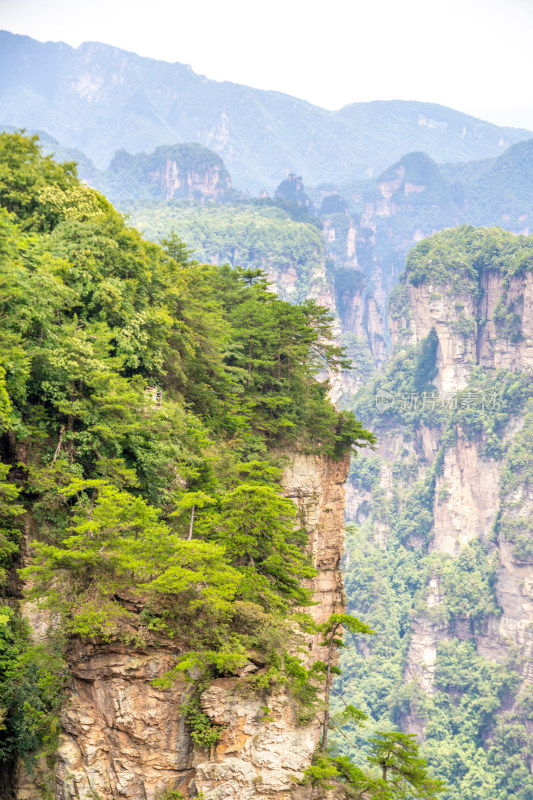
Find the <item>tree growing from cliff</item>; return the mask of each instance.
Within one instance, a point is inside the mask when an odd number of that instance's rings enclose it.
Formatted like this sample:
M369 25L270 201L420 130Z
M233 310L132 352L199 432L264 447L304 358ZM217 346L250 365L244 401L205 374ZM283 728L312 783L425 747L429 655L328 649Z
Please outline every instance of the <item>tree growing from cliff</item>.
M316 662L314 666L315 671L325 671L325 703L321 747L321 752L326 754L328 735L328 731L330 724L330 704L331 686L334 674L340 674L340 669L334 665L335 652L340 648L345 646L341 637L343 628L353 634L371 634L375 633L370 627L352 615L335 613L330 616L328 620L319 626L319 632L323 638L319 644L327 649L325 662ZM365 715L352 706L345 704L345 713L353 719L362 719Z
M351 614L332 614L326 622L319 626L319 631L322 635L321 646L326 648L326 660L315 662L312 671L325 674L325 701L321 744L312 764L305 772L304 783L318 785L324 790L337 787L344 788L348 797L357 799L370 798L374 800L404 800L409 797L421 800L434 800L446 788L444 782L432 778L428 773L425 760L419 756L418 747L414 736L395 731L379 732L369 740L370 750L367 760L370 767L379 767L381 774L377 776L358 767L344 756L333 757L328 755L328 730L332 725L355 749L357 745L349 740L339 723L332 719L330 713L330 693L336 694L344 704L343 719L360 724L366 719L366 715L344 700L342 696L331 687L333 675L340 674L340 669L333 664L336 651L345 645L341 637L343 628L353 634L375 634L369 626Z
M436 800L446 788L445 783L429 775L426 762L420 755L414 736L395 731L377 732L369 741L370 749L366 759L370 769L366 770L355 765L345 756L332 757L323 752L316 755L310 768L305 771L304 784L312 784L324 790L336 788L345 791L345 797L354 800ZM374 772L375 768L379 769L379 775Z
M414 735L396 731L378 732L368 740L371 748L368 758L369 764L381 768L381 780L385 785L390 797L399 798L410 796L427 800L437 797L446 787L444 782L430 777L427 770L426 760L419 756L418 746Z

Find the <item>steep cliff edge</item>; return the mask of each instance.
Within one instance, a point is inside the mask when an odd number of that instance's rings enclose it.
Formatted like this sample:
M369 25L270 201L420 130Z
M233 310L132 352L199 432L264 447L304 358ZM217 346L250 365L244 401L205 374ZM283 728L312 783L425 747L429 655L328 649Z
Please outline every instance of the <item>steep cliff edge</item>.
M331 280L338 290L338 309L343 331L360 337L359 352L368 339L370 355L379 370L385 359L388 339L386 332L387 299L405 265L409 250L432 233L464 223L487 226L497 225L516 234L529 235L532 212L532 186L533 140L512 146L498 158L464 164L438 165L424 152L408 153L376 178L340 186L324 183L312 192L313 200L320 205L319 215L323 223L327 255L335 266ZM375 320L364 321L364 333L359 332L357 308L371 297L375 305ZM353 383L346 385L345 400L356 388ZM495 287L487 287L487 300ZM471 297L475 306L478 299Z
M342 656L342 691L370 711L369 730L385 726L385 720L419 736L424 755L450 786L450 798L513 798L532 789L530 735L533 730L531 703L533 642L531 589L533 579L531 446L533 361L532 241L496 230L462 228L430 237L412 252L400 287L393 294L389 310L393 358L372 384L361 391L354 407L378 436L378 452L355 459L347 489L348 514L358 526L355 537L349 537L345 579L349 608L378 630L378 636L359 654Z
M196 768L196 787L209 799L230 798L234 800L265 800L271 798L289 800L295 787L294 778L301 778L319 742L321 722L316 718L305 724L299 723L294 705L284 690L270 697L244 696L239 688L239 678L216 680L202 696L202 707L214 722L227 726L212 759L199 763ZM312 557L318 572L311 585L315 606L311 606L310 612L318 624L343 609L343 590L340 566L344 541L344 483L348 475L349 455L341 461L297 454L292 458L284 479L285 494L297 504L300 517L309 535ZM324 655L315 637L309 641L308 664Z
M180 652L171 646L132 649L120 643L100 646L74 641L66 655L72 676L66 704L62 712L56 779L58 800L89 800L97 796L106 800L155 798L171 787L195 798L201 791L206 800L260 798L287 800L310 760L319 740L320 722L299 723L297 710L288 693L283 688L270 695L255 691L243 682L244 674L261 673L261 662L246 665L237 676L215 679L202 694L201 705L214 724L223 726L222 737L210 754L194 745L180 708L190 695L191 685L179 680L167 688L156 688L153 682L172 669ZM350 457L341 460L296 454L291 456L284 480L284 494L294 500L310 540L310 547L317 575L310 584L316 604L310 611L318 623L343 607L342 580L339 568L344 538L344 488ZM40 800L41 796L34 779L21 773L16 796L19 800ZM310 640L308 662L321 656L316 639Z
M319 732L313 720L324 683L320 665L304 666L317 650L304 636L318 627L300 610L312 606L314 594L326 610L339 607L342 515L342 484L350 445L373 440L352 414L334 408L322 376L345 363L325 309L312 303L288 303L274 294L260 272L192 261L186 245L174 235L161 248L142 239L100 193L78 182L71 164L59 165L41 154L35 138L0 133L0 160L7 165L0 181L2 364L0 368L0 503L3 519L0 535L0 787L9 794L19 763L30 768L18 783L19 798L53 793L56 755L59 797L146 797L199 790L192 777L214 798L227 790L240 796L255 778L288 793L291 773L307 766ZM294 731L299 757L290 761L284 743L299 717L307 719L308 732ZM290 452L317 454L311 458L295 457L284 492L283 473ZM28 589L22 609L11 579L18 575ZM276 736L283 761L265 761ZM242 778L219 766L225 752ZM24 609L34 628L32 637L20 614Z
M403 324L407 323L401 334L405 338L405 330L410 328L410 342L416 346L434 329L437 335L439 345L437 366L438 370L434 383L439 393L454 392L464 388L468 383L473 365L477 364L485 368L523 371L533 368L533 276L531 272L507 276L495 268L481 271L478 291L468 286L450 294L445 287L425 282L417 286L409 285L407 291L410 314L403 317ZM400 336L396 320L391 319L390 324L394 344L398 343Z

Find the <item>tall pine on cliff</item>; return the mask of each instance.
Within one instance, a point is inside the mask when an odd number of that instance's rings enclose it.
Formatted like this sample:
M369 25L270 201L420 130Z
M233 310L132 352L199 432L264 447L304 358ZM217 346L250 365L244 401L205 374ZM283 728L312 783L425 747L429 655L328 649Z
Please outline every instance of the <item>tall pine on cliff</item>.
M336 411L327 398L328 384L317 375L347 365L342 350L333 342L328 311L312 302L292 306L272 294L262 272L198 264L175 236L161 247L144 241L100 194L78 182L74 165L43 158L36 140L16 134L0 136L0 315L1 502L4 520L0 535L3 604L0 619L0 702L3 730L0 759L4 764L34 751L53 730L52 718L60 703L65 666L61 658L61 640L75 635L105 642L117 638L133 646L171 638L188 654L182 668L194 662L223 674L245 660L248 647L263 652L273 680L291 681L284 655L294 628L288 612L310 601L301 581L312 575L305 532L298 527L294 505L281 495L282 452L293 449L339 457L354 443L365 445L373 440L350 413ZM54 612L57 636L47 646L33 647L16 612L23 521L31 558L22 576L31 579L32 594Z

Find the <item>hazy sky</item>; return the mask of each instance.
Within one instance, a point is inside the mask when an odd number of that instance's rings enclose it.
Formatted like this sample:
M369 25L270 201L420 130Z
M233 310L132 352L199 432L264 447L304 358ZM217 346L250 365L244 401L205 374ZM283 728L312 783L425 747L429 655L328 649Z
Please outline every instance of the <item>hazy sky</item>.
M61 40L75 46L86 40L105 42L150 57L190 64L195 72L217 80L227 80L288 93L333 110L351 102L379 99L404 99L437 102L500 124L533 128L533 0L330 0L320 3L309 0L109 0L0 0L0 28L42 40Z

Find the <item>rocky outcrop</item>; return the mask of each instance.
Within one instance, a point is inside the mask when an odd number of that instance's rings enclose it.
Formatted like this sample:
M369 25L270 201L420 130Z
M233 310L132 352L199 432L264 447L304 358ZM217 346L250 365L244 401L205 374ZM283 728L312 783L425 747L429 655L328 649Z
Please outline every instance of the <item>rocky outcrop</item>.
M289 799L298 779L310 762L321 732L318 719L300 725L296 706L284 688L269 695L253 693L238 676L214 680L201 697L202 708L214 723L225 726L220 741L210 754L194 747L180 709L191 693L191 684L179 680L162 689L153 683L171 669L180 653L178 645L135 649L120 644L98 645L73 642L67 654L71 675L68 699L62 712L56 776L58 800L120 800L153 800L169 788L180 790L185 796L196 797L201 792L206 800ZM291 454L285 474L285 493L298 505L299 517L309 533L311 554L318 574L310 583L316 604L309 611L319 623L343 607L342 580L339 568L343 547L344 482L347 476L349 456L339 461L323 457ZM39 792L31 778L20 777L17 800L39 800ZM308 639L309 662L322 655L317 637Z
M367 297L365 305L365 323L370 349L377 368L380 368L385 361L387 356L385 337L385 330L382 310L379 306L375 297Z
M483 322L478 332L476 344L477 350L477 360L482 366L509 369L514 371L533 369L533 273L529 272L511 277L508 287L500 273L493 270L482 273L481 280L482 297L477 310L477 314Z
M305 191L302 178L292 173L290 173L286 179L280 183L275 192L275 197L282 200L300 207L308 209L309 213L314 214L315 210L313 204Z
M457 556L464 545L479 537L487 542L499 508L499 498L498 491L500 466L495 459L483 457L480 451L479 443L469 441L466 437L459 435L456 445L445 452L443 467L436 479L435 496L433 515L433 534L429 550Z
M302 777L304 768L309 764L318 739L319 727L317 723L298 725L293 705L284 691L267 698L243 695L236 679L220 679L214 681L202 697L202 707L213 721L226 727L213 757L198 764L195 771L195 786L205 797L214 800L253 800L267 798L287 800L293 797L295 778Z
M151 798L169 788L186 789L193 776L193 747L179 708L190 688L182 681L173 683L169 689L154 688L153 681L160 678L174 666L178 652L166 648L135 651L123 646L100 647L76 643L69 651L68 658L72 679L67 703L62 713L57 772L57 797L61 800L73 798L88 800L96 795L108 800L119 798Z
M309 764L320 735L320 723L316 718L305 725L298 724L296 707L284 690L266 699L251 695L243 696L237 678L216 680L202 696L203 709L213 721L227 726L212 759L196 766L196 787L209 800L265 800L269 799L286 800L293 796L295 781ZM310 583L316 605L310 607L309 611L318 624L343 608L342 580L340 567L344 538L344 483L347 476L349 457L340 461L299 454L292 457L285 472L285 492L297 505L300 518L308 533L313 561L317 569L317 575ZM317 637L308 640L308 662L324 656Z
M435 329L439 342L436 385L440 392L456 392L467 385L473 364L516 371L533 369L533 274L528 272L505 279L497 270L488 270L480 275L481 300L477 300L473 292L454 292L441 286L435 286L425 283L407 288L410 309L407 323L403 320L403 325L409 324L409 340L415 345ZM399 339L402 323L397 319L390 327L394 339Z
M397 520L397 509L408 501L408 494L417 479L426 479L431 487L427 546L429 557L458 558L472 542L481 542L489 559L495 559L496 569L493 586L495 611L474 622L466 616L447 617L445 592L437 573L430 569L422 600L413 612L403 680L430 696L435 692L435 672L439 643L446 639L472 640L480 656L506 665L520 653L520 667L516 667L523 683L518 695L533 681L533 561L528 543L529 519L533 511L533 494L526 475L530 441L526 437L524 404L521 400L503 428L498 430L498 447L495 452L486 446L492 425L497 425L498 406L487 407L485 427L465 427L449 414L449 428L435 420L434 428L420 423L408 431L392 420L377 422L378 451L381 461L378 496L388 505L390 516L377 514L373 524L373 539L384 547ZM523 383L533 377L533 273L517 271L505 277L494 268L480 273L478 289L459 284L445 286L426 283L404 284L390 311L389 325L393 351L399 352L419 343L434 330L437 336L436 375L432 381L440 398L452 398L447 408L468 408L480 395L458 397L456 393L469 387L472 378L499 369L514 372ZM347 490L349 519L364 521L372 502L371 492L350 484ZM403 728L424 738L425 721L416 713L416 705L400 714ZM400 487L398 476L414 463L411 482ZM508 455L514 448L522 455L509 467ZM507 698L505 710L513 709L514 699Z
M481 540L497 560L497 566L494 587L498 613L485 617L483 623L472 629L471 625L457 621L452 631L444 624L436 622L431 611L443 602L438 581L430 577L426 601L428 615L414 617L405 672L405 680L415 680L424 691L432 694L435 659L438 643L452 635L460 639L474 639L477 651L485 658L503 664L508 662L513 649L520 653L523 660L522 679L528 684L533 682L533 630L533 563L517 558L513 544L502 535L494 536L500 514L505 514L510 498L503 497L500 488L504 462L484 456L481 440L470 442L459 436L459 441L445 452L443 469L436 479L432 536L429 552L446 554L457 558L468 543L475 540ZM533 513L533 495L521 496L520 509L524 519ZM419 732L420 721L413 715L407 727L412 732Z
M160 146L151 154L141 153L133 155L123 150L116 152L106 173L102 173L95 183L96 188L100 189L115 202L135 200L167 199L186 199L201 203L207 200L218 202L226 200L231 189L231 180L222 160L215 152L196 143L181 143L170 146Z
M316 605L311 606L309 612L319 624L324 621L333 613L339 612L343 607L343 590L340 566L344 542L344 519L345 496L344 484L348 475L349 461L349 454L339 460L299 454L294 456L285 472L285 492L298 506L300 517L309 536L311 553L318 574L310 583Z
M219 165L194 168L184 170L176 159L167 158L161 166L148 174L149 180L158 187L158 194L168 199L185 197L202 201L208 199L216 201L230 189L230 181L225 169Z

